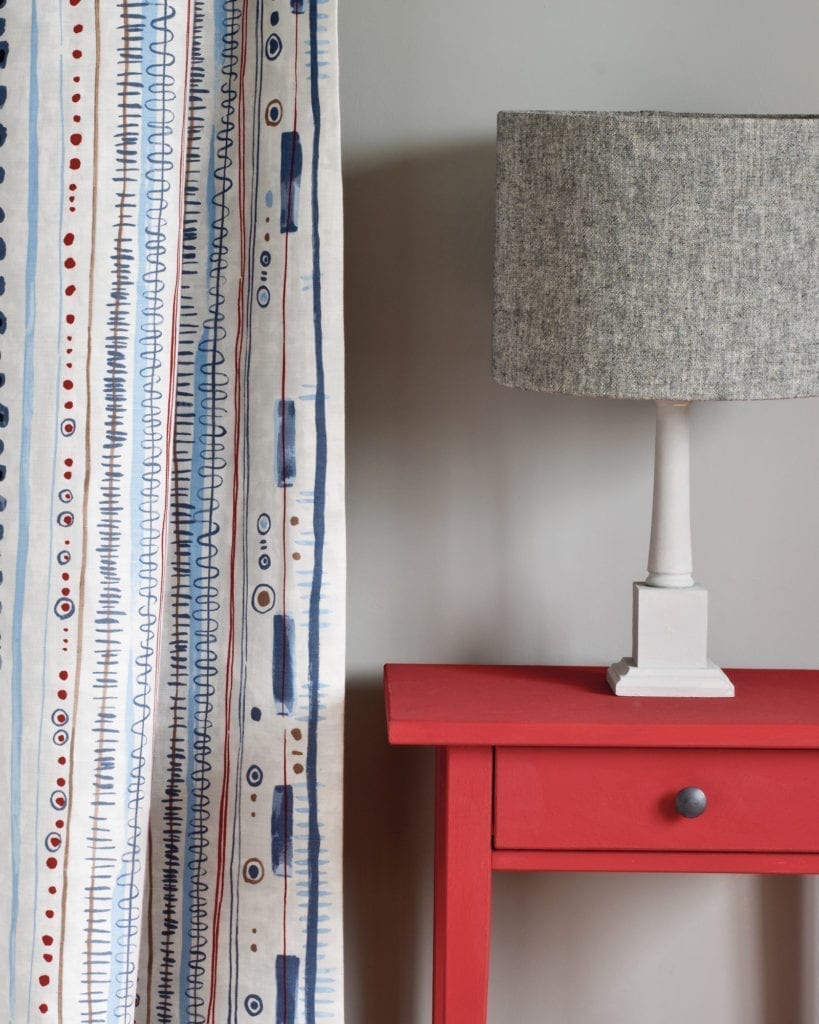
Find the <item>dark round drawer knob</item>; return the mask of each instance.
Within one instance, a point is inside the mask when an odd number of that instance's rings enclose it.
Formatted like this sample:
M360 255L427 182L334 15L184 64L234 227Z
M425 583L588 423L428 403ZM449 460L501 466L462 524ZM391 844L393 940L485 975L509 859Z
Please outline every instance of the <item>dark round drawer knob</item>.
M686 787L679 791L676 797L675 806L678 813L682 816L688 818L695 818L700 816L707 808L707 799L703 790L697 787Z

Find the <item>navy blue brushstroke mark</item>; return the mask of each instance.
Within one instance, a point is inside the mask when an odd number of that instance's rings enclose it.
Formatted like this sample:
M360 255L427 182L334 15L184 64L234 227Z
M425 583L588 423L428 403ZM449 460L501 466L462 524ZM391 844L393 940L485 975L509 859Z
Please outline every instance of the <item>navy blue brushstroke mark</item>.
M276 400L276 478L278 487L289 487L293 485L296 473L295 444L295 402L291 400Z
M0 108L4 107L7 97L7 86L0 86Z
M9 412L8 407L3 404L0 404L0 427L4 427L8 426L9 418Z
M321 837L318 818L318 781L317 776L320 664L320 623L325 533L325 513L327 466L327 437L322 305L322 293L319 209L319 173L321 145L321 106L319 88L320 75L318 45L318 0L309 0L310 95L313 124L311 182L313 319L316 380L315 389L315 436L316 440L313 517L314 557L310 594L308 625L308 675L309 695L307 741L305 771L308 808L308 889L305 927L304 1024L316 1024L316 989L317 975Z
M302 148L298 132L284 132L281 136L280 210L280 233L293 232L297 230L298 203L302 169Z
M278 26L279 21L279 14L276 10L270 13L269 21L272 27Z
M279 954L276 958L276 987L277 991L275 1024L295 1024L296 1002L299 966L299 957L291 955L283 956Z
M273 673L273 692L278 715L283 715L292 713L294 699L294 669L293 660L294 638L294 619L290 616L277 613L274 618Z
M0 45L0 69L5 69L7 64L9 50L9 46L8 42L2 42Z
M250 716L253 721L260 721L262 716L261 710L257 705L251 708Z
M32 348L39 329L35 296L35 275L38 265L39 245L34 225L40 197L39 176L39 147L37 132L32 132L28 157L27 222L29 242L25 265L25 297L22 401L19 405L20 422L19 491L16 501L19 527L16 548L15 571L17 580L26 580L29 551L31 437L33 422L33 379ZM26 588L17 587L14 595L11 622L11 665L6 711L10 713L11 743L7 798L9 803L9 836L11 876L5 880L12 892L6 947L8 951L8 1015L10 1020L16 1020L17 982L17 953L21 867L21 834L20 830L23 703L23 607ZM34 126L39 103L39 82L37 71L40 50L38 4L31 6L28 124ZM6 66L9 50L8 43L2 43L2 67ZM8 422L8 409L2 408L2 426ZM0 511L6 511L7 499L0 495ZM5 258L5 241L0 240L0 248ZM32 978L29 974L29 1005ZM5 6L5 0L0 0L0 6Z
M293 14L300 14L304 13L304 0L290 0L291 10Z
M293 803L293 788L289 785L277 785L274 787L271 820L271 845L272 869L274 874L280 876L290 876L292 865Z

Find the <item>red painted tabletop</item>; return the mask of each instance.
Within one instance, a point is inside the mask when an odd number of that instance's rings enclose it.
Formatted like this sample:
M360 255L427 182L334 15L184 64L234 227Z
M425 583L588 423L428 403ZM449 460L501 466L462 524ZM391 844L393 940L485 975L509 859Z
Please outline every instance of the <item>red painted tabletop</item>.
M737 691L734 698L631 698L614 696L607 685L603 667L388 664L384 671L389 741L394 744L449 746L459 745L554 746L633 746L819 748L819 670L757 669L726 670Z

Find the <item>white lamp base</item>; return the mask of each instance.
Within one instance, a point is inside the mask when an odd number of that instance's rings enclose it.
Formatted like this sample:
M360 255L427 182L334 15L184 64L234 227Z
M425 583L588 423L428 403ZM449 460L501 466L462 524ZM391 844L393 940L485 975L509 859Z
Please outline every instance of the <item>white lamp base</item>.
M619 696L674 697L734 697L734 686L723 671L710 660L704 667L687 668L677 667L658 667L642 668L637 666L632 658L624 658L608 668L607 680L613 692Z
M707 657L708 591L698 584L682 588L649 586L643 583L635 583L633 587L633 638L632 657L624 658L609 668L607 678L611 688L618 696L673 697L732 697L735 689L723 671Z

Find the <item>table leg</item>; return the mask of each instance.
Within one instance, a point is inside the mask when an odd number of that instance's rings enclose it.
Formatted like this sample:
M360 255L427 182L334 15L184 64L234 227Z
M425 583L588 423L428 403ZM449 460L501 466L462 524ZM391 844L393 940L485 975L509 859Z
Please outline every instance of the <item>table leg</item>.
M487 1007L491 903L492 747L442 747L437 750L436 782L433 1002L433 1024L485 1024Z

